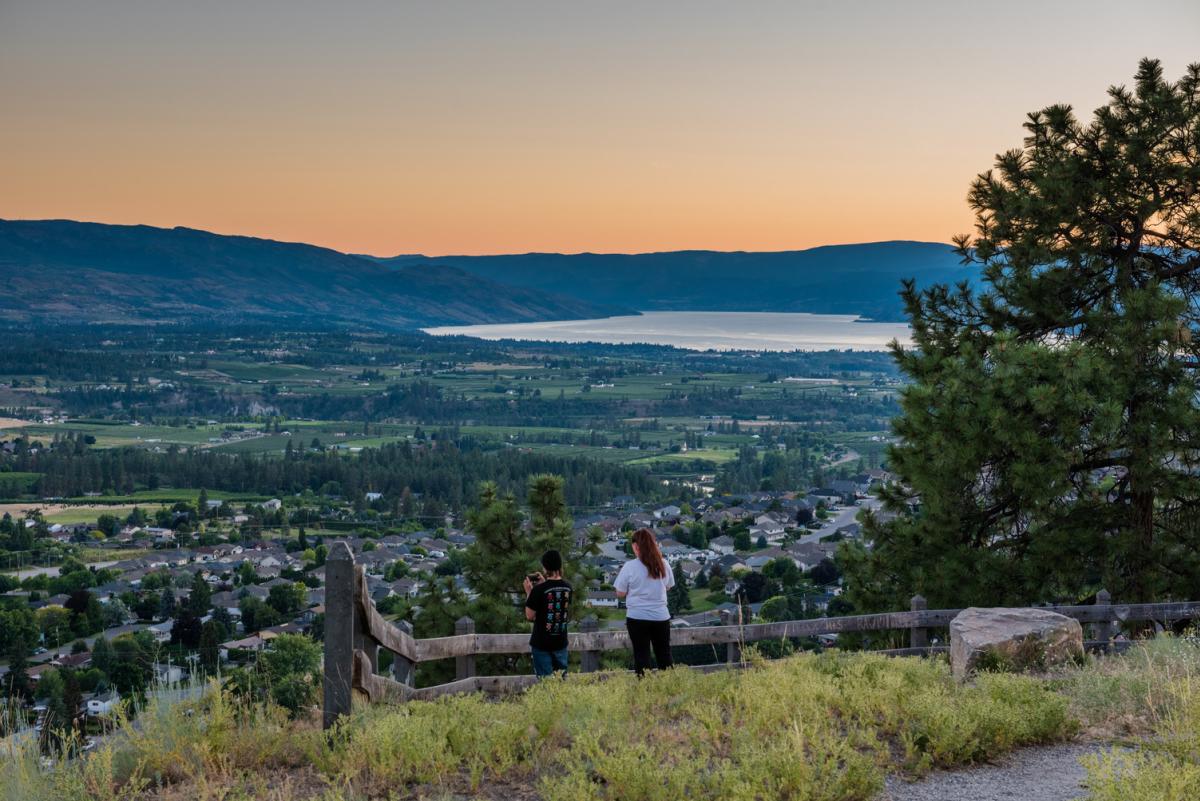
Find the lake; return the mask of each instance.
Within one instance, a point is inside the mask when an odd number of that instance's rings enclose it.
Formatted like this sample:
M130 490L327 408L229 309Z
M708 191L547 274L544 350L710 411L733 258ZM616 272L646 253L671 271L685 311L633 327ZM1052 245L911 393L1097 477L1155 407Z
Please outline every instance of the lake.
M906 323L860 322L855 315L687 311L683 312L647 312L643 314L599 319L438 327L422 329L433 335L461 335L493 340L502 339L580 343L637 344L665 345L694 350L820 351L827 350L884 350L893 338L905 343L910 342L910 331Z

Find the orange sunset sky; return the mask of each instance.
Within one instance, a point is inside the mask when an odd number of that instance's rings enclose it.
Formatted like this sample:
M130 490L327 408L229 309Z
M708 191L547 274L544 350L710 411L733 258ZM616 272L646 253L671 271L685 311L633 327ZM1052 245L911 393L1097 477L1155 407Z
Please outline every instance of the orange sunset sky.
M547 251L778 250L845 242L902 239L945 241L972 226L964 198L972 175L990 166L994 153L1020 144L1024 113L1060 101L1090 113L1110 84L1130 81L1140 56L1160 57L1172 79L1200 55L1200 1L796 2L229 2L0 0L0 218L53 218L190 227L312 243L378 255Z

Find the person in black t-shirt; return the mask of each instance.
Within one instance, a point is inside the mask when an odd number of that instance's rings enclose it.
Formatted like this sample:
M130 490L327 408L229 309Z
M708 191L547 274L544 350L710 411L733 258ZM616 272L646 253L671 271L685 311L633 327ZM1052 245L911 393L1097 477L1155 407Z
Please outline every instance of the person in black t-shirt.
M530 644L535 674L540 678L548 677L559 670L565 678L568 664L567 633L568 616L572 595L572 586L562 578L562 556L557 550L548 550L540 559L545 573L525 577L524 586L527 597L525 605L525 617L534 623Z

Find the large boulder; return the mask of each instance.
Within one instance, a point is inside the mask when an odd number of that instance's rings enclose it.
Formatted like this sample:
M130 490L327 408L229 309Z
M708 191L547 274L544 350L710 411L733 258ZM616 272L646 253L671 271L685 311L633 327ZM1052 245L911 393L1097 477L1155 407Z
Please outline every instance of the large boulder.
M1065 663L1082 657L1084 653L1082 627L1077 620L1045 609L1031 608L972 608L961 611L950 623L951 644L950 649L952 670L956 678L963 679L978 669L999 669L1019 671L1048 667Z

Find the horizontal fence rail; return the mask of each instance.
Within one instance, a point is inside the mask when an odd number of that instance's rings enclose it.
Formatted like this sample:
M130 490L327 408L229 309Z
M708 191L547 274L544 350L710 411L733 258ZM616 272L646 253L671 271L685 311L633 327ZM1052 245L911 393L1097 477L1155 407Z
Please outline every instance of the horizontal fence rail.
M529 634L476 634L471 619L459 619L453 636L425 639L414 639L409 623L391 624L380 615L369 595L363 566L356 565L347 543L335 542L326 559L326 605L324 663L324 723L327 728L351 709L353 691L358 690L372 702L419 700L466 692L500 692L520 690L537 682L533 675L475 676L475 657L485 655L524 654L529 652ZM929 610L921 596L915 596L908 611L740 625L728 612L721 615L723 625L672 628L671 646L726 645L726 662L692 669L708 671L741 664L741 647L744 643L845 633L908 630L909 647L876 651L888 655L925 655L948 651L948 647L929 645L929 629L946 628L962 609ZM1044 607L1092 626L1094 637L1085 643L1092 650L1110 650L1122 644L1112 642L1122 623L1183 620L1200 617L1200 602L1113 604L1107 591L1101 591L1094 605ZM599 670L601 652L630 649L628 634L623 630L599 631L595 617L581 622L581 631L568 634L569 650L580 653L583 673ZM415 666L421 662L455 658L456 680L424 689L414 687ZM378 674L378 654L380 647L393 654L391 677Z

